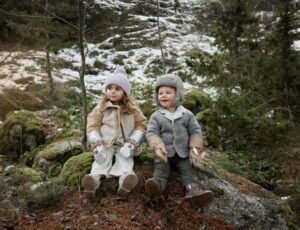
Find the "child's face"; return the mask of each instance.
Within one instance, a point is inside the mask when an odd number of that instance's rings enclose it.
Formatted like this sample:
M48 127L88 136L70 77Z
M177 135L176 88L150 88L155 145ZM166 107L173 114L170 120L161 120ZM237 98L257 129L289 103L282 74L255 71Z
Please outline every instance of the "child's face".
M166 86L161 86L158 90L158 101L161 106L167 109L173 108L174 107L173 105L175 98L176 94L176 90L174 88Z
M125 93L123 89L117 85L113 84L111 84L107 86L106 90L106 94L109 100L114 103L119 104L122 99Z

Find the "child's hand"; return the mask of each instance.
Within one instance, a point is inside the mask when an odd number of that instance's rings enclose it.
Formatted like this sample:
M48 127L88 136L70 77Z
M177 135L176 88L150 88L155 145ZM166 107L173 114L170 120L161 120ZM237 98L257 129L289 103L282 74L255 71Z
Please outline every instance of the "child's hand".
M128 158L134 155L133 154L134 149L135 149L133 144L126 142L123 147L121 147L119 152L121 156L127 159Z
M159 148L156 148L154 152L157 158L158 157L162 163L166 163L166 164L168 163L168 159L166 154Z
M198 148L194 147L193 146L190 150L189 156L190 164L195 167L196 167L196 168L201 166L202 165L205 154L204 155L203 149Z

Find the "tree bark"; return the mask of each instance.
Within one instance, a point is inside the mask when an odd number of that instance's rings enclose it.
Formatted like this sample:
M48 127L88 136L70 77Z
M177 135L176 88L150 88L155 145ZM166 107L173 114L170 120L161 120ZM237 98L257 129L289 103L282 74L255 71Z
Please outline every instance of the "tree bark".
M159 18L160 13L159 12L159 0L157 0L157 23L158 29L159 41L161 53L163 68L163 73L167 72L165 70L165 60L162 44L162 40L160 27Z
M51 101L53 102L54 98L55 90L51 67L50 53L48 47L49 49L48 43L48 41L45 48L46 52L46 70L49 82L49 92ZM48 12L47 14L48 8L48 0L46 0L45 6L46 12L46 17L48 16ZM48 30L46 29L45 36L47 42L49 38Z
M83 151L87 151L87 137L86 133L87 121L87 104L86 91L84 79L85 75L85 64L84 45L83 43L84 39L84 30L85 20L84 16L85 12L83 0L78 0L78 6L79 26L79 45L81 60L81 68L79 73L80 77L80 81L82 93L83 115L82 113L83 125L83 130L82 145Z
M49 88L50 92L49 90L51 100L53 101L54 99L55 92L55 88L52 74L51 67L50 55L49 51L46 46L46 70L49 82Z

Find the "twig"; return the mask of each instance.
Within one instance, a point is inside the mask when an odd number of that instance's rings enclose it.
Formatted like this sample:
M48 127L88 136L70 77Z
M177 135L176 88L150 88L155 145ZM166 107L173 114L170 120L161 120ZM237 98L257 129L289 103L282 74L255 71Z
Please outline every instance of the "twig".
M55 18L60 20L62 21L73 28L73 29L78 30L80 29L74 25L73 24L58 16L57 16L54 14L45 9L45 8L35 1L33 0L31 0L31 1L44 11L48 13L50 16L55 17Z

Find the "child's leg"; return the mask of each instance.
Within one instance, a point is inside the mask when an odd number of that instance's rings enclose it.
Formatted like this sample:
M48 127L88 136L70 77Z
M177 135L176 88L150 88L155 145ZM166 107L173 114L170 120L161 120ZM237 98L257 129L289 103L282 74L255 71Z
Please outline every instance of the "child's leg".
M119 177L119 183L118 194L121 196L125 196L129 194L136 186L138 183L138 179L133 170L134 162L133 157L126 158L122 157L119 153L119 149L116 150L115 158L115 162L111 169L109 173L109 176L115 176Z
M160 201L164 200L162 193L166 186L170 171L170 165L168 164L162 163L157 159L155 159L154 166L154 170L153 177L149 179L145 182L145 192L148 197L152 200L155 200Z
M106 158L104 162L100 164L95 161L93 162L92 166L91 173L86 175L82 178L82 185L84 189L84 191L83 191L87 198L91 199L92 201L95 197L96 192L100 184L100 180L101 176L105 175L106 176L108 171L111 167L112 163L113 152L114 150L108 147L107 151Z
M186 186L193 183L197 183L198 182L198 178L196 169L192 167L189 161L189 158L181 158L177 156L175 157L178 158L175 166L179 174L180 180L183 185Z
M188 158L184 158L186 159L180 159L177 164L177 169L179 173L181 182L185 186L186 190L186 194L184 200L188 202L194 206L204 206L211 202L214 198L214 196L213 192L209 190L202 190L198 182L197 172L196 169L191 166Z
M115 161L113 165L108 173L109 176L113 176L120 177L122 174L127 173L134 173L133 169L134 163L133 157L125 158L120 155L119 152L120 148L116 149L115 157Z

